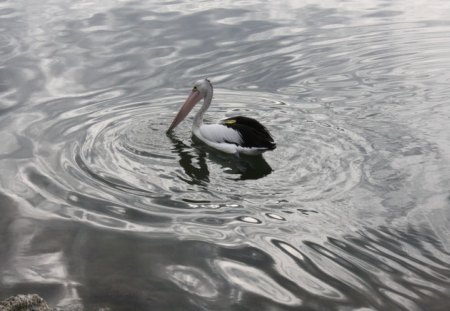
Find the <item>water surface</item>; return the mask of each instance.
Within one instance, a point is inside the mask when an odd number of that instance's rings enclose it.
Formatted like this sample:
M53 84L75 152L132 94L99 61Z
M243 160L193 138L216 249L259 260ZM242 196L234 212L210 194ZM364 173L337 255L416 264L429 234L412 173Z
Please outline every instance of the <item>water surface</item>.
M20 293L36 293L62 309L161 310L446 310L450 304L450 144L450 104L450 4L446 1L290 1L170 2L142 1L7 1L0 2L0 240L0 299ZM235 158L212 150L190 137L191 116L170 135L164 133L195 80L208 76L215 85L214 101L205 119L209 122L237 115L253 116L267 126L277 141L277 150L256 158Z

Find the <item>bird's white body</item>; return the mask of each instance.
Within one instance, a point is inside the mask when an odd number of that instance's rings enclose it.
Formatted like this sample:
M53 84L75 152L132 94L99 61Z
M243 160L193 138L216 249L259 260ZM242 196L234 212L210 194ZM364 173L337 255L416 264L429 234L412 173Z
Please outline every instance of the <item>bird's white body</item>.
M197 129L194 125L193 130L193 134L199 139L211 147L218 150L231 154L237 154L237 153L249 155L256 155L261 154L267 150L267 148L247 147L242 147L243 140L239 132L235 130L220 124L202 124Z

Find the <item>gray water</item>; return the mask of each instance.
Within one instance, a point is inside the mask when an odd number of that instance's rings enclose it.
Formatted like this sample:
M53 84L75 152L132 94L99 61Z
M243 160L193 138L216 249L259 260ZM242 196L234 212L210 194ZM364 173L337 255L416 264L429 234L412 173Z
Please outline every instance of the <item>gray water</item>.
M256 1L72 1L64 0L18 1L0 1L0 300L19 293L37 293L61 309L171 310L448 310L450 303L450 1ZM165 135L168 126L196 80L209 76L215 87L214 101L206 117L207 123L238 114L257 118L272 132L278 148L258 158L235 158L210 149L191 138L192 115L170 135Z

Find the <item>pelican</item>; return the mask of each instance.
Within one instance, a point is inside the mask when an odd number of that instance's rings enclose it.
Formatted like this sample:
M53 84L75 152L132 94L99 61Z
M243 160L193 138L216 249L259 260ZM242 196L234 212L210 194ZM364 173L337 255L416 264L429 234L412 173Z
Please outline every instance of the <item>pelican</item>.
M194 84L193 89L171 124L167 132L172 131L189 113L198 102L203 99L203 104L195 116L192 129L193 134L202 141L213 148L229 154L259 155L269 150L273 150L277 147L272 137L268 130L256 120L251 118L240 116L233 117L221 120L218 124L203 124L203 117L212 102L213 92L213 87L211 83L208 79L201 79Z

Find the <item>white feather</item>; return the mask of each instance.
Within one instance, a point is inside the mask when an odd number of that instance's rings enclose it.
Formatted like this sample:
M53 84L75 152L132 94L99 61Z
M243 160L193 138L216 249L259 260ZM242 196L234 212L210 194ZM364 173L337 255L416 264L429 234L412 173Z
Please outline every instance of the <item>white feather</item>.
M218 124L203 124L198 128L193 128L194 135L207 144L213 148L220 150L224 152L233 154L238 152L236 144L241 144L242 140L241 135L236 131L225 126ZM227 143L226 141L231 142L233 143Z
M240 153L250 155L257 155L267 151L267 148L253 148L243 147L239 145L243 143L242 137L239 132L235 130L220 124L204 124L197 128L193 128L194 135L211 147L230 154Z
M220 124L210 124L206 125L201 125L198 131L201 136L207 140L212 142L221 143L226 142L236 144L242 144L243 140L239 132L235 130Z

